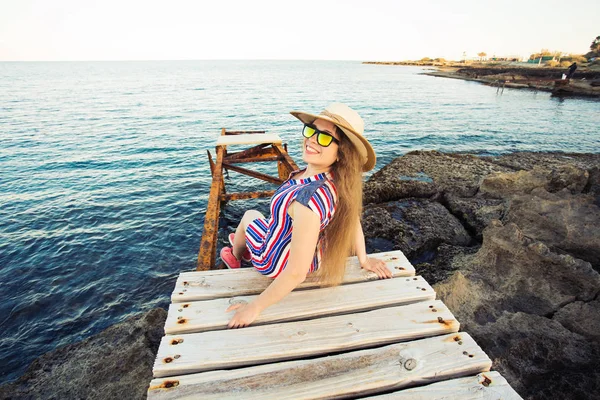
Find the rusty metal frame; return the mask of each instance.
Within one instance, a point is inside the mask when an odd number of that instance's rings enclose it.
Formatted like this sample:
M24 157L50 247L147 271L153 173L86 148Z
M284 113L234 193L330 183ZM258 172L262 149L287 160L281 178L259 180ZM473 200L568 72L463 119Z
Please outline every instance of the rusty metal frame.
M224 172L231 170L258 179L279 185L285 181L291 172L299 169L287 152L287 145L278 143L265 143L237 152L228 153L225 145L216 146L216 161L208 150L207 154L212 176L212 180L204 223L204 229L201 240L197 261L197 271L215 269L218 232L218 225L221 208L226 201L270 197L274 194L275 190L249 192L227 193L225 187ZM278 177L272 176L235 165L240 163L263 162L277 162ZM266 131L227 131L223 127L220 135L257 134L262 134ZM218 268L224 268L223 263Z

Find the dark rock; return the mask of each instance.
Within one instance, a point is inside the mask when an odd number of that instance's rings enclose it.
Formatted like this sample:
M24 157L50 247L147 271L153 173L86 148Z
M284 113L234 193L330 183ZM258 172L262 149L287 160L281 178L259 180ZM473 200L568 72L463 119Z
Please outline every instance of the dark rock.
M406 199L404 200L368 206L364 209L362 224L368 249L376 249L380 251L396 250L400 249L410 259L417 257L434 250L442 243L463 246L469 245L472 239L460 223L447 209L437 202L424 199ZM381 248L381 239L385 239L391 248Z
M600 373L598 359L600 355L600 345L566 329L559 323L550 319L525 313L504 313L494 322L473 327L469 332L493 361L492 368L499 371L509 382L514 389L525 399L598 399L600 391Z
M468 198L463 198L449 194L444 195L444 202L453 215L457 217L469 231L472 234L480 241L482 237L482 233L486 226L494 219L502 219L506 210L507 206L506 202L501 199L489 199L477 196Z
M588 183L589 173L587 170L571 165L565 165L551 171L549 175L549 181L545 188L549 192L557 192L567 188L572 194L577 194L582 192Z
M485 160L501 166L507 167L516 171L521 170L531 170L535 167L547 170L557 169L563 166L574 166L580 169L590 170L591 168L600 166L600 154L587 154L573 153L551 152L515 152L511 153L492 157L481 157Z
M364 204L378 203L412 197L421 198L429 198L437 193L437 189L433 183L415 180L408 180L405 178L397 178L384 181L379 180L366 182L364 185L364 191L363 200Z
M557 321L571 331L579 334L592 340L600 341L600 300L596 300L589 302L583 302L579 301L571 303L562 308L556 313L554 314L553 319Z
M557 193L549 193L542 189L536 189L528 195L515 196L512 200L504 221L517 223L525 235L533 239L542 241L547 245L561 250L583 260L590 262L596 269L600 271L600 209L594 202L594 197L590 195L571 195L567 190Z
M593 167L588 171L589 173L588 183L584 189L584 192L589 194L595 197L595 204L600 207L600 167Z
M446 279L461 266L462 262L463 256L475 254L480 247L470 247L454 246L442 243L435 251L432 255L432 259L413 265L415 266L416 274L421 276L431 285L442 281Z
M385 202L410 197L430 197L437 193L447 192L462 197L470 197L476 194L481 180L485 176L493 172L512 172L512 169L492 163L471 155L446 154L435 151L415 151L398 158L374 174L365 184L364 193L364 204Z
M81 342L59 348L42 356L33 362L24 375L14 382L0 386L0 399L141 399L146 398L146 393L152 377L152 369L160 341L164 333L163 329L167 314L164 309L157 308L138 316L130 318L103 331Z

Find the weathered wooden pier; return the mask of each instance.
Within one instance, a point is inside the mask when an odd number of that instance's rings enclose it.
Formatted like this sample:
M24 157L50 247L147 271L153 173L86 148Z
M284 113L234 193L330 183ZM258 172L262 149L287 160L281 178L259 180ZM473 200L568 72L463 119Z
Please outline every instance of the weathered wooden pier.
M254 193L226 195L221 169L233 166L232 160L267 159L263 152L272 152L270 160L279 162L279 180L285 179L295 167L277 136L248 150L227 154L225 146L260 137L259 136L217 141L217 161L211 163L213 179L206 219L214 218L209 224L213 231L204 231L199 259L199 271L181 273L176 283L165 327L165 335L160 344L148 393L148 399L299 399L361 398L402 399L521 399L501 375L490 370L492 362L468 334L459 330L459 323L423 278L415 275L415 269L400 251L369 255L384 261L393 275L392 279L379 280L376 274L361 269L356 257L349 257L343 283L338 287L321 288L309 278L281 301L265 310L249 328L227 329L227 324L236 311L224 312L230 304L250 302L273 281L251 268L236 270L210 269L214 264L216 233L220 202L228 199L257 197Z
M207 151L212 175L212 180L197 264L197 271L214 269L215 265L218 225L221 203L231 200L271 197L275 190L235 193L227 193L223 175L225 171L234 171L261 180L275 184L280 185L287 179L290 173L298 168L287 152L287 145L282 144L281 138L274 134L267 134L263 131L227 131L223 129L217 139L215 151L216 155L216 162L209 151ZM242 167L235 164L254 163L259 162L277 162L278 178ZM253 145L252 147L236 152L228 152L227 146L241 146Z

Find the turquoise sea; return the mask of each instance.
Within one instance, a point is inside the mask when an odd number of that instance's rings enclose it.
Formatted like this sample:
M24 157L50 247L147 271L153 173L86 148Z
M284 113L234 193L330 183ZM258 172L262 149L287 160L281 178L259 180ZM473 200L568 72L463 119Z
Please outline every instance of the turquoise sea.
M477 83L418 75L423 69L410 67L363 65L359 62L319 61L150 61L146 62L76 62L0 63L0 299L0 383L19 377L34 358L57 347L83 339L131 315L158 306L166 307L178 273L195 267L210 183L206 149L212 149L220 129L265 129L283 137L293 158L300 163L300 125L288 112L293 109L317 112L333 100L348 103L364 117L367 133L378 154L377 170L396 157L415 149L497 154L516 150L586 152L598 152L600 141L600 101L554 98L544 92L504 89L504 93ZM222 228L232 224L246 208L263 202L239 202L226 206ZM257 190L271 186L239 179L231 172L232 190Z

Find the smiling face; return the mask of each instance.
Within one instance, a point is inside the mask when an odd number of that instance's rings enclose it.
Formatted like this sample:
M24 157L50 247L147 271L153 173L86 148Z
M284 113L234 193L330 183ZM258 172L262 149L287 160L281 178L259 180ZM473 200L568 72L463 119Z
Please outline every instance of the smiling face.
M336 161L338 153L338 144L333 142L325 148L317 143L317 136L316 134L309 138L304 138L303 145L303 160L317 170L324 170L328 171L333 163ZM336 126L331 122L319 119L316 119L312 124L319 130L330 134L335 138L339 140L341 139L338 133Z

